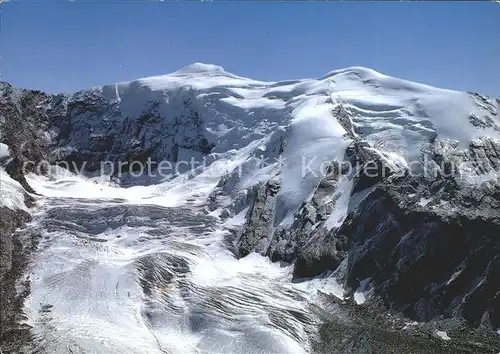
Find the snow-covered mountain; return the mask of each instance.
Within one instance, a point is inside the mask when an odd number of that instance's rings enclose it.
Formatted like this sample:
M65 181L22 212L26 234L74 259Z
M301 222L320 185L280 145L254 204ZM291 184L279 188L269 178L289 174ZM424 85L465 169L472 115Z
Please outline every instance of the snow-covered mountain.
M25 210L23 197L31 207L34 198L79 198L75 203L92 198L114 203L118 200L135 205L155 205L182 210L196 210L216 224L217 244L233 254L234 262L245 262L260 255L287 268L296 283L328 293L342 285L341 298L349 298L423 322L449 317L472 326L486 325L495 330L500 326L500 186L500 101L482 95L446 90L389 77L367 68L355 67L332 71L321 78L278 82L262 82L232 75L219 66L196 63L170 74L97 87L70 95L48 95L39 91L19 90L5 83L0 86L0 114L1 210ZM310 329L305 325L302 333L292 334L303 350L310 350L304 339ZM151 172L137 175L137 166L150 161ZM40 160L67 167L76 174L44 164L38 169ZM40 296L42 284L33 280L34 297ZM262 290L249 278L256 296ZM55 275L38 273L35 265L33 270L41 279ZM89 212L93 208L80 204L73 206ZM273 346L277 352L292 348ZM153 259L148 267L159 265ZM23 170L26 161L34 162ZM3 242L12 243L5 235Z

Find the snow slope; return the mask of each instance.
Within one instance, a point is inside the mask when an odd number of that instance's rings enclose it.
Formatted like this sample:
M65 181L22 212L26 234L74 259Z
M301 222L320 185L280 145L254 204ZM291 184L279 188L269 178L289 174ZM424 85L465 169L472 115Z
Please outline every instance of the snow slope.
M6 207L12 210L27 210L24 196L25 192L22 186L16 181L10 177L3 167L0 166L0 207Z
M6 144L0 143L0 208L6 207L12 210L28 210L24 202L24 194L25 192L22 186L18 182L11 178L9 174L5 170L2 164L8 161L10 157L9 147Z

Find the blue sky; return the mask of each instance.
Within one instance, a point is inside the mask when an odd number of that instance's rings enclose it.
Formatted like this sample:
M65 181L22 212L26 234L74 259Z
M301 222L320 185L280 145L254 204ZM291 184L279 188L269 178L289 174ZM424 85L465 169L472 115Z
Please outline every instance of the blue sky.
M20 87L43 89L50 92L71 91L92 86L171 72L193 62L215 63L235 74L263 80L280 80L320 76L334 69L358 65L369 67L393 76L446 88L481 92L500 97L500 4L483 2L417 2L350 3L346 2L177 2L169 3L114 2L16 1L3 3L2 29L3 45L3 80Z

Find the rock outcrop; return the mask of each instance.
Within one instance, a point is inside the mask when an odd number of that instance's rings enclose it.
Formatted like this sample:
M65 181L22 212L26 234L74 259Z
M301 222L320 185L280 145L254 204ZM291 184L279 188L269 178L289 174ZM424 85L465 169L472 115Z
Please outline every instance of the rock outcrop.
M28 193L35 193L26 180L25 173L32 172L46 173L42 166L39 171L35 171L36 164L41 161L49 161L49 140L46 133L48 126L48 119L41 106L49 96L39 91L19 90L6 83L0 83L0 147L2 151L0 155L0 309L0 343L13 343L26 339L27 330L20 324L23 320L23 314L21 310L24 298L29 290L28 286L19 280L27 265L29 255L34 249L34 245L37 241L35 234L21 230L31 218L27 208L33 206L35 200L33 196ZM1 349L7 350L2 345Z
M49 131L50 127L50 120L43 107L51 97L40 91L17 89L6 83L0 83L0 143L6 144L10 150L11 160L5 167L6 172L14 179L18 181L28 192L34 192L25 180L24 173L31 172L46 173L49 165L53 160L50 155L51 140ZM41 160L47 162L40 165Z
M250 252L257 252L265 255L274 229L273 221L276 208L276 196L280 187L278 179L272 179L262 186L257 186L253 188L251 198L253 202L248 213L247 220L238 245L238 252L241 257L247 256Z

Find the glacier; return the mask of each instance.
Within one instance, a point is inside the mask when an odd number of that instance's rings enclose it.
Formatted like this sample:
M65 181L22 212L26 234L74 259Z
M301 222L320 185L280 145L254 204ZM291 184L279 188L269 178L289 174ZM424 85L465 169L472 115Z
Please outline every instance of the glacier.
M387 76L367 68L353 67L330 72L320 78L266 83L228 73L220 66L196 63L170 74L96 87L71 94L49 95L39 91L17 89L6 83L0 84L0 208L30 213L29 219L10 227L7 242L30 237L37 245L30 252L13 245L6 271L16 268L15 247L27 254L15 286L29 289L22 298L23 325L29 328L29 341L14 331L3 352L84 353L303 353L319 352L358 353L374 350L411 350L426 353L415 334L385 344L369 326L364 334L352 333L351 311L368 308L375 313L392 309L405 321L417 321L421 331L450 334L453 349L462 348L456 333L464 323L477 329L480 322L497 330L500 322L499 290L494 280L498 267L498 200L500 161L500 101L479 94L440 89ZM156 173L162 161L179 168L160 174L136 173L127 163L149 161ZM434 255L433 248L446 252L437 234L461 232L466 235L448 250L450 256ZM498 352L500 342L494 332L483 345L485 352ZM367 177L366 170L371 162L384 176ZM428 344L436 352L451 344L438 340ZM331 338L332 323L346 329ZM114 174L102 173L103 162L112 167ZM414 278L418 291L409 285ZM194 162L190 169L183 162ZM366 326L365 316L358 321Z

